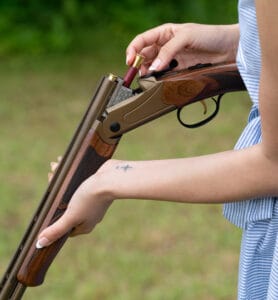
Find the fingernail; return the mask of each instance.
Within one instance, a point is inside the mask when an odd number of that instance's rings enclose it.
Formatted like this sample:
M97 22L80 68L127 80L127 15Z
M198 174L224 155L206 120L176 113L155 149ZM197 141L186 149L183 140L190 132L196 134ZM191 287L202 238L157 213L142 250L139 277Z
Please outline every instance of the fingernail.
M50 164L51 168L56 168L58 164L57 162L51 162Z
M45 247L49 244L49 240L47 238L43 237L37 241L36 246L37 249L41 249Z
M55 172L58 166L58 163L54 162L53 161L50 165L51 171L54 172Z
M126 60L126 65L129 65L130 59L131 59L130 55L127 55Z
M153 71L157 70L157 69L160 65L161 64L161 60L159 58L155 60L154 61L150 67L149 66L149 71Z

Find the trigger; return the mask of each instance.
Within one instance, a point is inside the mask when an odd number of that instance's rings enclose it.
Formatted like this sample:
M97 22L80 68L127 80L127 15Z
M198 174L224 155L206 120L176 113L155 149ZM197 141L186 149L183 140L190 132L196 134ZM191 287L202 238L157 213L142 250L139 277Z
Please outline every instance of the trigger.
M204 100L202 100L200 101L203 106L204 110L203 114L205 115L207 112L207 106Z

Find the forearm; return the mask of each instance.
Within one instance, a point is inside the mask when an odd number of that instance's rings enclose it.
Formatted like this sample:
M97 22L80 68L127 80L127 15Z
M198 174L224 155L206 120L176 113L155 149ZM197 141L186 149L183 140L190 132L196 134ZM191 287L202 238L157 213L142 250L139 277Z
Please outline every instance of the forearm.
M278 87L277 83L278 77L278 63L277 59L278 43L277 39L278 27L277 13L278 9L278 3L272 0L264 1L260 1L256 0L256 7L259 33L261 45L261 73L259 91L260 112L262 121L262 133L264 145L263 149L266 156L276 164L278 160L278 138L277 134L278 124L278 110L277 101Z
M220 28L222 27L223 29L222 36L219 40L219 44L221 45L221 41L226 47L227 55L225 59L225 61L235 61L239 42L239 37L240 35L239 30L239 26L238 24L235 24L231 25L226 25L220 26Z
M206 51L217 53L221 53L226 55L225 61L230 60L235 60L239 42L239 24L219 25L215 25L193 24L185 24L188 32L187 34L192 40L191 48L196 49L202 49Z
M196 203L220 203L247 199L264 195L277 194L276 185L273 179L274 165L262 156L260 144L254 147L243 150L231 151L198 157L179 159L151 161L132 162L110 161L98 175L95 184L105 193L114 199L126 199L130 198L139 199L149 199Z

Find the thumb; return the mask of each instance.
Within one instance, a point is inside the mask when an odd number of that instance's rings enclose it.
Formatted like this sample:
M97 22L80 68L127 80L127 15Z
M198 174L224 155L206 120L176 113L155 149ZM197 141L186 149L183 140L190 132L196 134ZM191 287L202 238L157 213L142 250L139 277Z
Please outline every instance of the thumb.
M37 243L36 244L36 248L39 249L46 247L50 245L64 235L70 232L74 228L75 224L75 222L65 213L62 217L53 224L48 227L41 232L38 237Z

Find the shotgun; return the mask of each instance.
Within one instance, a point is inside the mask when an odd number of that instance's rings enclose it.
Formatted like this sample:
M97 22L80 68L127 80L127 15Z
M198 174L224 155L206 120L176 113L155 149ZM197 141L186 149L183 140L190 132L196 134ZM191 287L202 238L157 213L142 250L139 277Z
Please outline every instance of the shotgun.
M135 89L130 87L142 61L142 57L138 55L124 77L117 76L110 74L102 78L88 107L52 179L49 184L27 229L0 283L0 300L17 300L22 298L27 287L37 286L43 283L47 271L68 237L70 232L51 245L40 250L35 247L38 234L43 229L57 220L65 211L73 193L84 180L96 172L104 162L111 158L123 134L163 115L177 109L178 120L185 126L191 128L203 125L211 120L218 113L221 96L226 93L237 91L242 91L246 89L235 63L211 64L198 64L180 71L172 71L178 64L173 60L167 69L139 78ZM202 101L208 98L212 98L215 104L215 111L207 118L195 124L186 124L181 117L181 111L183 107L198 101Z

